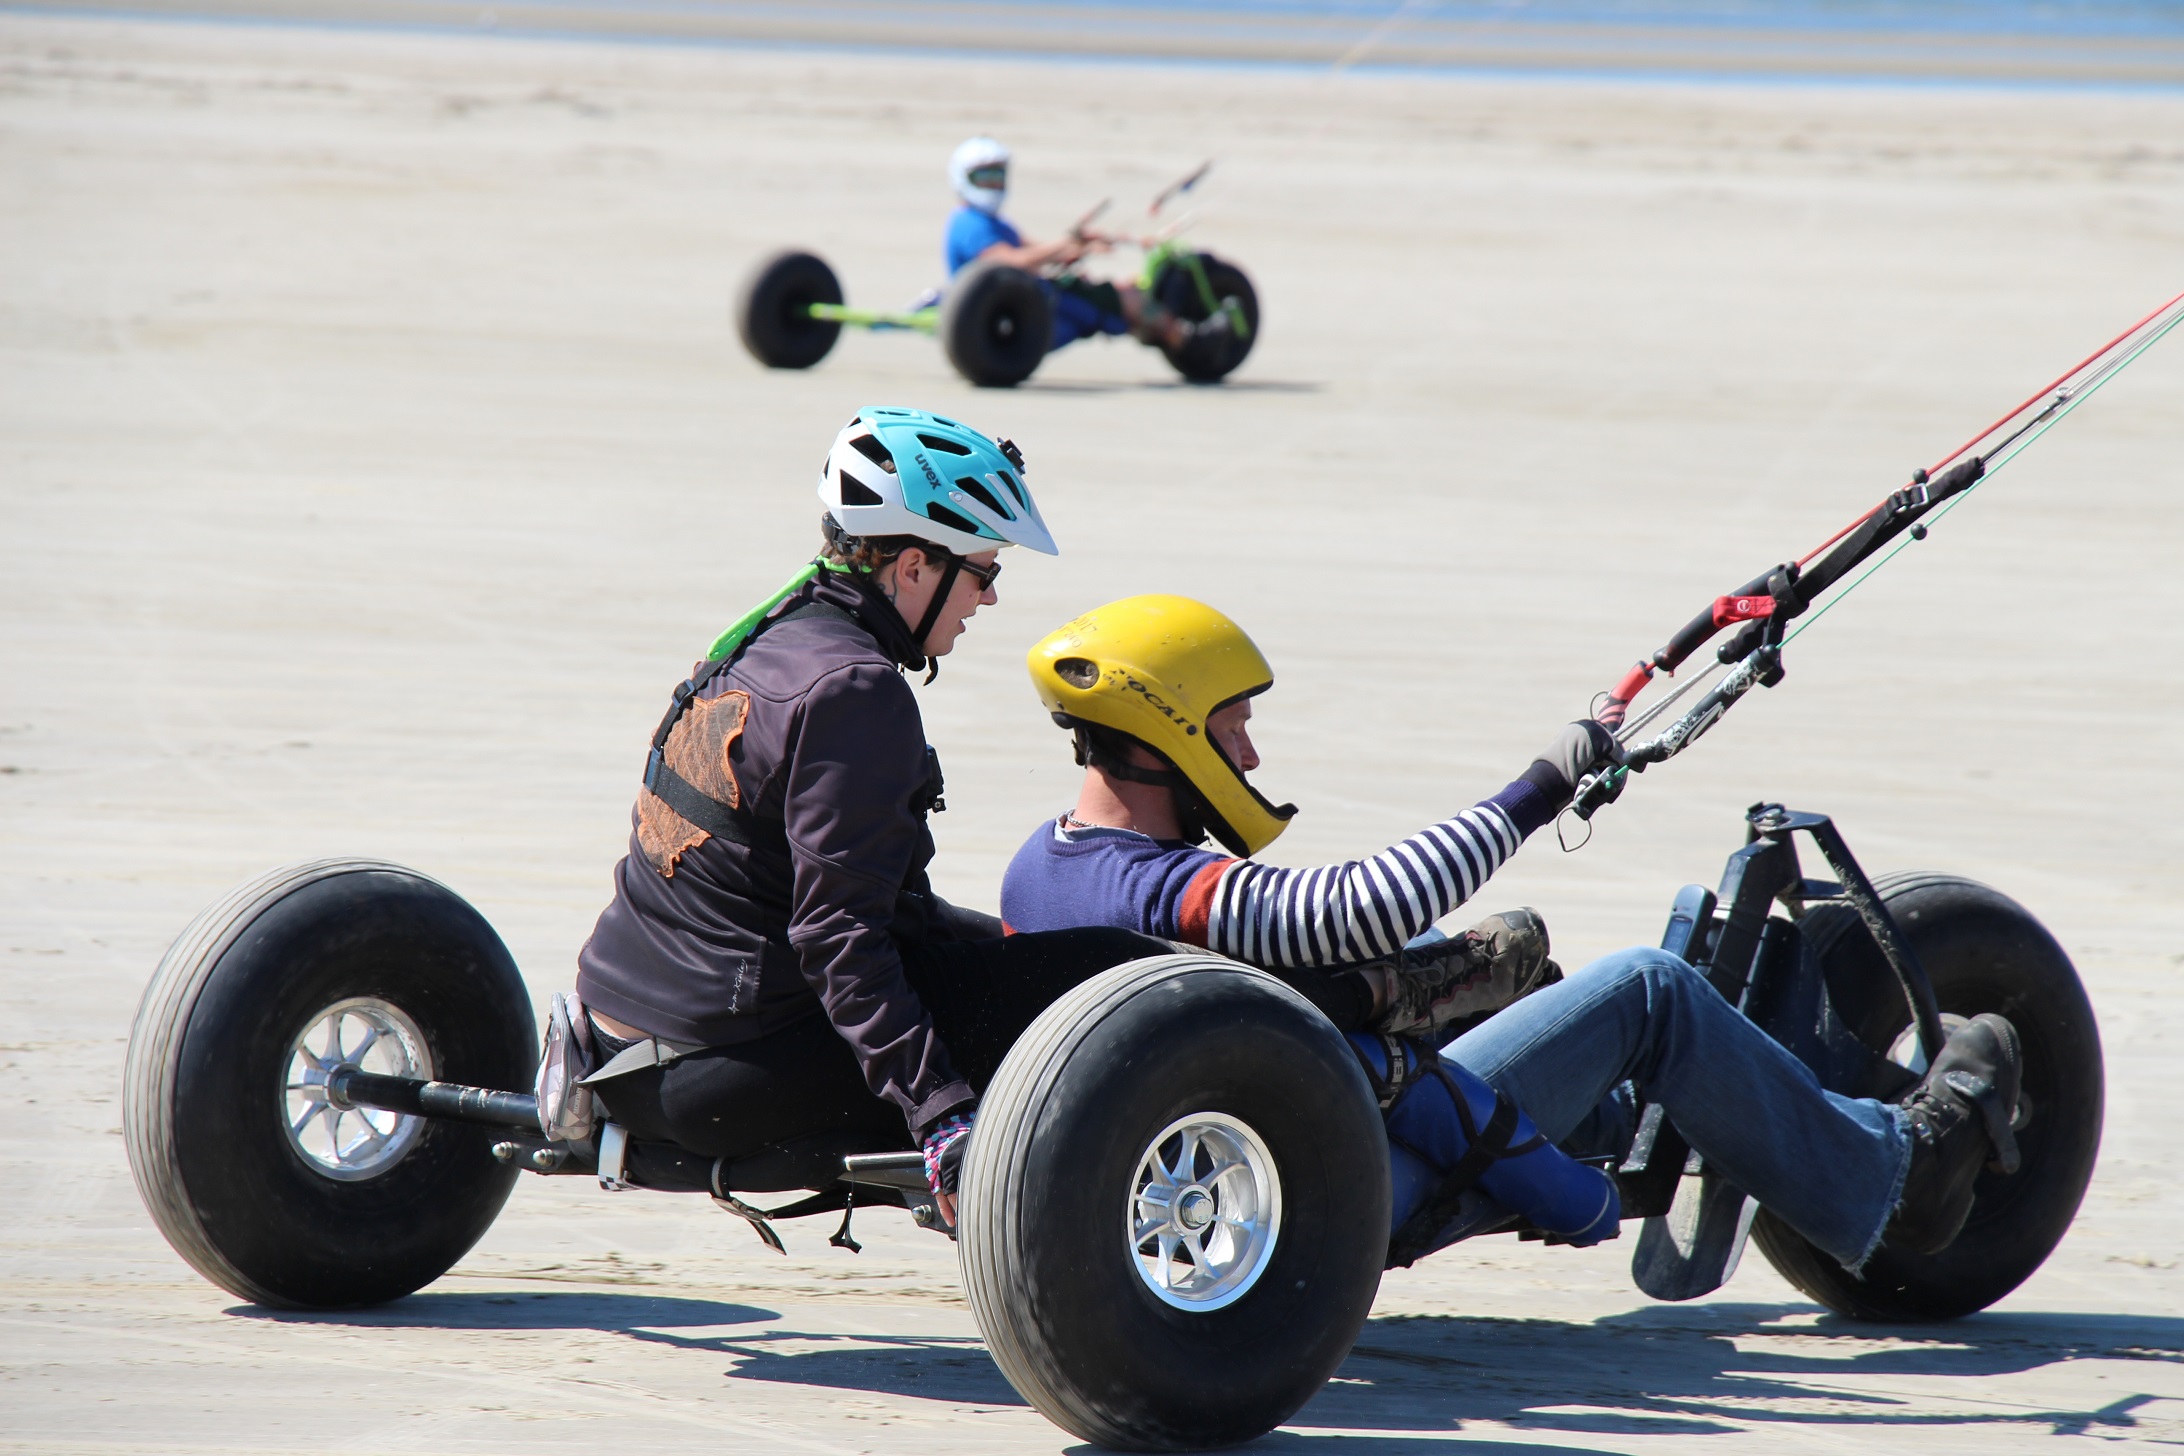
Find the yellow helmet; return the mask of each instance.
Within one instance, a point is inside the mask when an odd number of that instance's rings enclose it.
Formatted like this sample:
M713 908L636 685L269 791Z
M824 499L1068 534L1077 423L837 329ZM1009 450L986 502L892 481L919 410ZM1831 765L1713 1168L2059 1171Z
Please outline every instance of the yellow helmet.
M1275 806L1254 789L1205 731L1206 718L1226 705L1267 690L1274 678L1268 663L1251 639L1233 621L1201 602L1174 595L1142 595L1110 603L1071 620L1034 645L1027 660L1035 688L1057 723L1073 729L1105 729L1131 737L1174 767L1176 774L1125 773L1175 787L1184 803L1231 852L1249 857L1276 839L1296 812L1295 805Z

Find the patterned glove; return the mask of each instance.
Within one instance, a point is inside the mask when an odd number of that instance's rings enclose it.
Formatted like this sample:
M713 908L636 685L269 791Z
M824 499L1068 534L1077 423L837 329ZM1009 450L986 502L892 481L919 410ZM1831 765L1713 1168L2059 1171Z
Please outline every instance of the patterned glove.
M1563 974L1549 955L1549 936L1542 917L1528 907L1490 917L1455 936L1406 947L1389 966L1394 983L1387 1010L1373 1029L1445 1042L1531 992L1561 979Z
M947 1116L927 1134L922 1143L923 1155L929 1186L934 1193L954 1196L959 1190L962 1163L973 1123L973 1113L960 1113Z

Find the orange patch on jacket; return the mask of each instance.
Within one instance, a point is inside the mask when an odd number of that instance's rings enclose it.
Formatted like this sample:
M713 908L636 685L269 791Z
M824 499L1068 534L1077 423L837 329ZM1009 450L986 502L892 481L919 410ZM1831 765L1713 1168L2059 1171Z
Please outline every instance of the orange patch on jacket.
M706 796L733 808L741 806L742 794L729 754L744 728L749 710L748 694L734 689L715 698L692 700L667 739L662 752L668 767ZM646 858L660 875L671 878L680 857L712 836L688 820L647 789L640 791L637 807L637 837Z

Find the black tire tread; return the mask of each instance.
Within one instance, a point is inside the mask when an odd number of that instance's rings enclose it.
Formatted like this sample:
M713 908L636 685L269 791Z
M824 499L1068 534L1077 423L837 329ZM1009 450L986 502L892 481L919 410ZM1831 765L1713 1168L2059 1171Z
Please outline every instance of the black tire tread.
M997 276L1019 275L1033 291L1041 287L1036 275L1000 262L972 263L950 283L941 307L937 331L942 347L952 366L964 379L981 388L1012 388L1035 373L1049 349L1052 333L1052 308L1040 295L1035 349L1030 343L1023 346L1023 358L1010 362L994 359L969 317L997 287Z
M132 1025L125 1065L123 1120L125 1146L134 1181L158 1229L180 1256L209 1281L250 1302L280 1308L302 1307L257 1283L228 1261L215 1247L189 1198L176 1155L174 1132L175 1098L174 1073L183 1036L206 980L230 946L268 908L305 884L349 873L384 871L415 875L416 871L375 859L336 857L282 866L240 885L203 910L172 943L147 986Z
M2000 1299L2036 1269L2067 1229L2067 1216L2053 1231L2053 1238L2026 1267L1998 1276L1990 1265L1978 1272L1988 1276L1982 1288L1942 1287L1906 1276L1902 1267L1891 1272L1904 1281L1900 1287L1884 1287L1852 1274L1764 1209L1753 1223L1752 1238L1782 1278L1831 1311L1849 1318L1880 1322L1928 1321L1961 1317ZM1874 885L1884 904L1932 891L1967 894L1987 902L1989 908L2047 936L2037 920L2013 899L1975 880L1928 871L1909 871L1878 877ZM1850 906L1830 904L1818 907L1806 918L1809 951L1823 959L1849 936L1866 934L1862 923ZM2097 1024L2084 1006L2094 1060L2093 1105L2089 1112L2091 1145L2086 1148L2075 1197L2081 1198L2096 1155L2100 1129L2100 1085ZM1907 1265L1914 1271L1949 1258L1955 1248L1923 1259L1891 1254L1884 1244L1873 1261ZM2080 1003L2084 992L2059 945L2053 947ZM1911 925L1905 931L1916 941L1919 927Z
M828 355L840 336L841 324L804 318L799 326L777 313L783 276L805 275L801 281L807 286L816 284L814 302L843 303L840 282L822 258L803 249L784 249L762 259L748 272L738 291L735 320L738 335L748 352L767 368L799 370L813 367Z
M1207 358L1203 350L1186 347L1178 349L1162 345L1162 352L1173 368L1190 383L1216 384L1240 367L1254 350L1261 331L1262 319L1255 287L1247 274L1235 264L1211 254L1199 254L1199 260L1218 296L1238 296L1252 329L1239 348L1225 351L1217 358ZM1207 314L1186 269L1176 264L1157 286L1162 301L1184 319L1195 322Z
M1178 954L1135 961L1087 980L1050 1006L1016 1041L982 1098L963 1172L959 1239L967 1299L993 1358L1011 1384L1049 1418L1079 1434L1098 1425L1095 1412L1080 1409L1030 1347L1020 1317L1025 1306L1007 1271L1019 1261L1014 1248L1016 1182L1007 1172L1024 1166L1033 1129L1068 1052L1114 1009L1163 980L1209 965L1245 970L1240 964L1207 954Z

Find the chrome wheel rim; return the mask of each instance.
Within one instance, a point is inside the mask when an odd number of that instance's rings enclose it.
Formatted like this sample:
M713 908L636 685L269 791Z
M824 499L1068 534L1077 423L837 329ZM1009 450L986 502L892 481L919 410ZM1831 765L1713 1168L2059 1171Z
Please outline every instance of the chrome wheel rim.
M1125 1216L1129 1260L1150 1293L1172 1307L1191 1312L1211 1312L1233 1303L1251 1289L1267 1268L1279 1236L1281 1217L1280 1181L1273 1157L1257 1133L1241 1121L1224 1113L1200 1112L1176 1120L1158 1134L1141 1154Z
M391 1003L369 997L343 1000L314 1014L294 1040L286 1060L281 1093L283 1121L292 1148L312 1171L338 1181L359 1181L380 1175L403 1158L423 1133L423 1118L336 1102L329 1094L328 1079L335 1070L349 1066L375 1074L431 1080L434 1076L429 1046L415 1022Z

